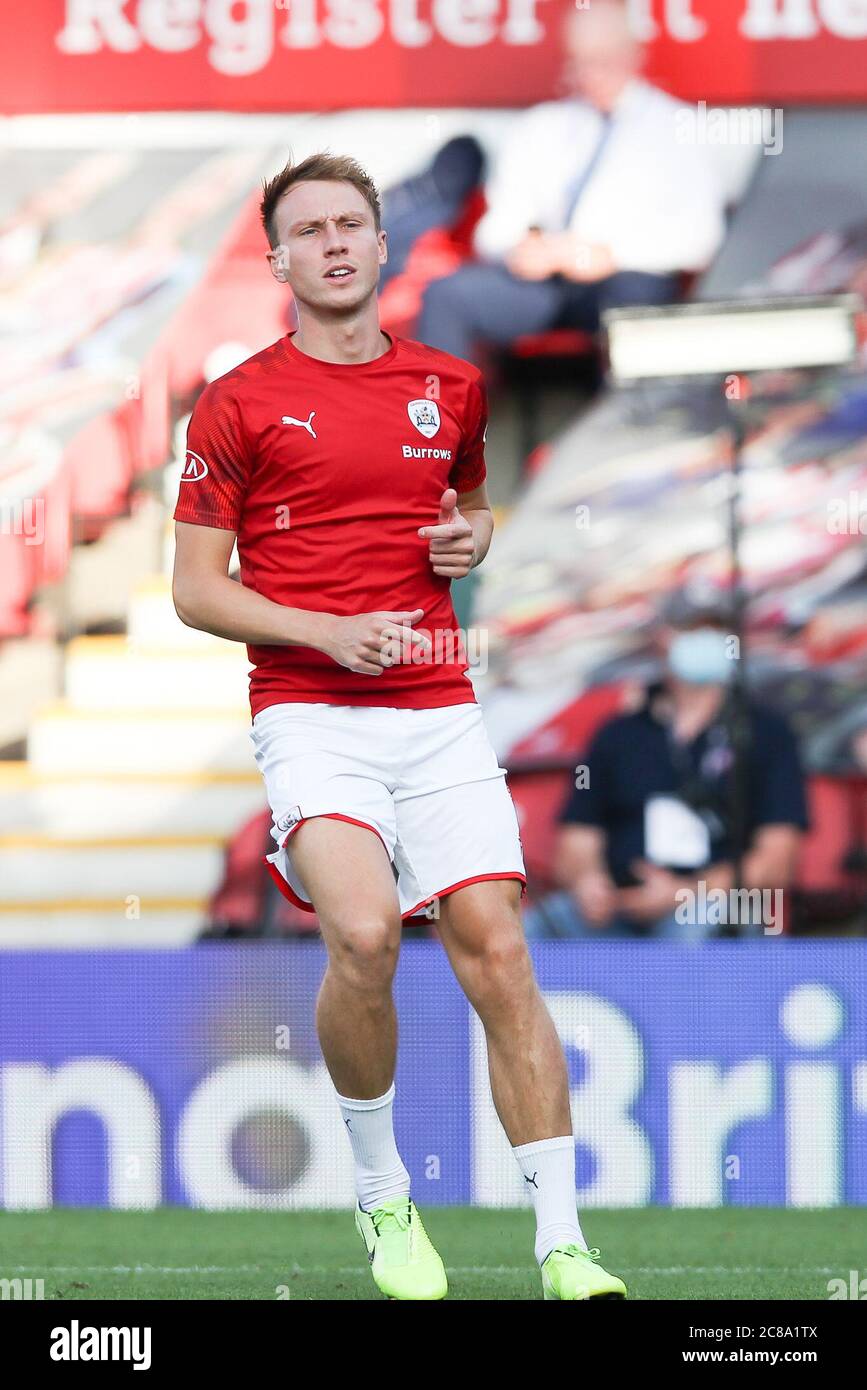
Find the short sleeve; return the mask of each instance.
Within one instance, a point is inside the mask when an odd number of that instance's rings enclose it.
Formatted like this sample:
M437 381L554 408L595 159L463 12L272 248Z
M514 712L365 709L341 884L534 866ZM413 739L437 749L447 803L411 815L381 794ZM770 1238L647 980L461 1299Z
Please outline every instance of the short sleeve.
M174 516L176 520L232 530L239 529L250 473L250 456L237 401L224 389L205 388L194 409L187 431L187 449Z
M487 476L484 450L488 419L487 392L480 373L470 385L468 396L467 415L460 450L449 476L449 484L460 494L468 492L480 486Z
M756 774L753 779L751 820L754 828L777 824L793 825L805 830L810 828L803 773L796 739L787 722L780 717L766 714L756 737Z

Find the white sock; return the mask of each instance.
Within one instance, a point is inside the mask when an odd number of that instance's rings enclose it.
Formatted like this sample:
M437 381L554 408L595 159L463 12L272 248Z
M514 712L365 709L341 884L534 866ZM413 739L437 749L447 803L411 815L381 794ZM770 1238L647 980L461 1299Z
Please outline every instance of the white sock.
M527 1143L512 1149L534 1203L537 1226L535 1245L535 1256L540 1265L556 1245L576 1243L584 1249L588 1248L579 1223L576 1206L575 1175L575 1141L571 1135Z
M410 1178L397 1149L393 1127L393 1102L396 1088L393 1083L388 1092L380 1098L359 1100L337 1096L346 1130L351 1143L356 1165L356 1186L359 1203L365 1211L375 1210L386 1199L401 1196L408 1196L410 1191Z

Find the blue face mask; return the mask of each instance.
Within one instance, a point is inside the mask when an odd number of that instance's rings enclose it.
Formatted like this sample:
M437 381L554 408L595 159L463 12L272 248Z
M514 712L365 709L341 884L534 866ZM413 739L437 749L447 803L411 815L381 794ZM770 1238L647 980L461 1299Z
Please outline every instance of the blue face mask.
M684 682L701 685L726 684L731 676L732 664L727 651L727 634L712 628L703 628L681 632L672 640L668 653L668 664L672 674Z

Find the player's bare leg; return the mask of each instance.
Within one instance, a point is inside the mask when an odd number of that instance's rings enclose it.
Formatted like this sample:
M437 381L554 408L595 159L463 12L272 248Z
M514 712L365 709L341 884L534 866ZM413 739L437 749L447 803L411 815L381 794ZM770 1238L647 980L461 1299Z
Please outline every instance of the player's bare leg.
M410 1178L398 1152L393 1129L394 1077L398 1028L391 989L400 947L401 920L395 883L386 850L376 834L359 826L319 816L302 824L291 840L292 863L318 915L329 960L317 1002L317 1029L323 1055L333 1082L355 1160L358 1201L355 1223L367 1250L375 1283L390 1298L434 1301L445 1296L448 1287L442 1261L429 1240L410 1196Z
M624 1284L595 1263L600 1252L589 1253L578 1220L575 1198L575 1156L565 1055L535 979L520 916L520 884L510 880L492 880L466 886L440 901L440 934L456 975L485 1029L493 1101L534 1202L537 1225L535 1252L541 1267L545 1299L618 1298L625 1296Z
M338 1094L365 1100L381 1096L394 1082L398 1025L391 990L400 946L401 921L395 883L383 842L370 830L342 821L319 817L301 824L290 842L291 859L317 911L329 961L317 1001L316 1023L323 1056Z
M467 886L440 901L439 932L459 983L482 1021L486 1036L491 1087L497 1113L512 1147L572 1134L567 1073L563 1050L535 979L520 917L520 883L515 880L493 880Z

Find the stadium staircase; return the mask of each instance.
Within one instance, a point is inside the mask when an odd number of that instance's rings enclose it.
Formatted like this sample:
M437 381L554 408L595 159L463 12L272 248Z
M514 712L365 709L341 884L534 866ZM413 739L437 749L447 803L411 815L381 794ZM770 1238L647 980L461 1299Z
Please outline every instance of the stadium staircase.
M176 946L196 938L209 900L220 881L226 842L245 820L265 805L248 735L247 664L244 647L186 628L175 615L171 594L173 522L166 523L163 569L138 583L132 595L126 636L78 636L66 646L63 697L42 707L29 724L26 761L0 762L0 944L13 945Z

